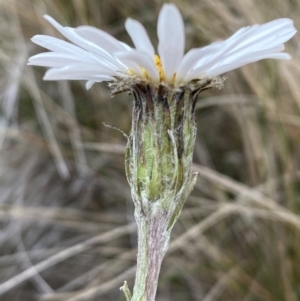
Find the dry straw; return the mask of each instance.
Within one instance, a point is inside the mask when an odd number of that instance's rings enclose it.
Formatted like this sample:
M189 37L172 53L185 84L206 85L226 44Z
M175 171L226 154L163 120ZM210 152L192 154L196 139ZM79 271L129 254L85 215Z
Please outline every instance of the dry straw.
M230 39L184 53L185 38L183 21L177 7L172 4L163 5L158 18L158 56L142 24L130 18L124 24L136 48L123 44L106 33L91 27L65 28L47 15L47 20L74 44L51 37L51 29L44 24L47 35L35 35L33 42L52 51L29 58L29 64L50 67L44 78L48 80L83 79L91 91L87 95L78 85L65 83L43 85L29 67L22 75L18 66L28 54L26 39L19 22L28 23L34 7L37 17L47 12L60 18L71 9L66 5L49 6L41 1L27 10L15 3L4 6L7 14L13 16L12 34L17 44L18 53L15 68L7 69L16 81L9 81L6 91L13 91L23 84L31 97L45 140L35 133L34 122L27 126L22 117L20 130L15 129L14 113L17 93L4 93L3 158L11 151L10 141L18 140L18 144L12 161L21 162L14 167L11 160L2 159L7 183L2 192L2 216L9 219L2 239L10 250L17 245L17 254L1 258L3 262L20 262L22 269L16 273L14 264L6 269L10 275L0 285L0 295L9 294L12 301L20 291L33 291L23 285L29 279L43 300L92 300L95 296L116 301L116 295L109 293L127 278L122 288L128 301L154 301L162 259L168 249L171 232L182 211L181 220L174 229L175 237L169 248L170 253L165 262L169 286L160 287L162 300L258 300L298 300L295 285L298 273L288 262L293 259L281 243L271 259L269 250L277 239L296 251L293 238L299 231L299 218L293 206L296 193L291 187L297 179L297 158L288 154L288 145L297 133L288 130L297 124L297 117L290 122L291 111L278 113L272 93L267 93L267 88L276 73L277 82L296 90L290 66L267 63L242 69L242 78L230 89L231 79L226 97L216 96L197 103L197 99L207 96L206 90L223 86L222 74L246 64L266 58L289 59L289 54L283 52L283 44L295 34L292 21L286 18L248 27L243 26L277 18L293 5L287 1L276 15L264 18L265 6L255 5L256 9L261 9L261 18L247 20L232 28L219 27L207 28L208 22L201 24L195 13L208 9L221 24L234 24L233 9L240 16L248 15L249 7L244 3L215 4L207 1L190 5L177 2L187 19L189 37L194 37L198 24L208 41L214 30L223 37L242 26ZM133 98L132 124L126 147L112 135L110 128L99 132L94 128L112 111L112 116L123 116L120 100L122 92L129 92ZM134 223L124 226L126 216L120 200L130 199L119 160L111 159L124 153L127 178L135 209L138 237L138 252L135 285L132 293L130 287L135 268L132 264L135 253L127 249L122 236L135 232ZM81 0L69 5L79 14L76 24L90 23L86 19L99 20L95 3L86 6ZM94 121L77 110L87 96L103 109ZM109 80L112 95L117 95L114 105L99 101L108 97L107 90L94 83ZM271 262L276 262L279 257L281 279L289 278L278 285L279 279L273 279L274 287L270 283L270 275L275 273ZM153 23L156 15L143 13L136 18ZM253 91L257 98L249 95L232 95L240 90L246 93ZM194 193L187 208L182 207L195 186ZM126 128L127 120L118 119L117 127ZM50 244L60 246L52 249L40 237L48 237ZM12 59L3 52L3 59L10 67ZM69 260L73 273L58 271L60 267L67 270ZM255 249L265 260L255 262ZM219 155L231 149L225 162ZM115 11L114 0L104 9ZM6 242L10 234L16 238L12 244ZM54 159L55 169L49 161L48 151ZM203 111L196 126L197 110ZM200 165L192 165L193 153ZM131 206L128 202L128 218L132 217ZM199 127L203 140L196 139ZM233 166L232 178L225 175ZM46 252L36 252L42 244ZM291 229L290 237L285 236L286 229ZM278 74L290 79L287 84ZM83 253L89 258L77 260ZM118 34L119 27L117 23L113 29ZM280 66L282 74L277 72L275 66ZM62 105L57 105L57 99L63 99ZM34 234L29 234L38 221ZM265 139L271 131L273 139ZM27 141L36 147L27 148ZM99 265L99 256L106 261ZM114 206L116 213L108 211ZM261 237L265 238L265 244L261 244ZM75 94L75 87L82 92ZM236 138L238 127L240 138Z

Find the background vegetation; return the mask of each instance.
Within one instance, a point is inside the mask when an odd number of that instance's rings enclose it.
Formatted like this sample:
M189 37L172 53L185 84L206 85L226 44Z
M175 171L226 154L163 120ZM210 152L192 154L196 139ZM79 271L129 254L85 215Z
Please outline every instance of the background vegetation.
M46 13L54 17L62 24L74 27L84 24L96 26L131 44L124 28L124 22L128 15L143 22L155 44L157 15L164 1L159 0L75 0L71 1L37 0L0 0L0 97L1 101L0 130L0 245L0 300L44 301L57 300L125 300L119 289L125 279L132 288L136 254L136 238L132 202L124 171L124 147L127 140L117 128L128 134L131 122L131 97L125 94L111 99L106 84L98 84L86 92L83 82L43 82L44 68L26 66L28 56L45 51L29 42L33 35L42 33L61 37L41 16ZM198 135L194 159L194 169L199 171L199 179L173 232L170 249L163 263L157 301L300 301L300 170L300 63L299 34L286 44L293 59L287 62L268 60L252 64L230 73L223 91L206 91L200 95L197 109ZM300 28L300 0L174 0L182 13L186 24L187 48L203 46L219 39L225 39L241 27L282 17L294 19L296 28Z

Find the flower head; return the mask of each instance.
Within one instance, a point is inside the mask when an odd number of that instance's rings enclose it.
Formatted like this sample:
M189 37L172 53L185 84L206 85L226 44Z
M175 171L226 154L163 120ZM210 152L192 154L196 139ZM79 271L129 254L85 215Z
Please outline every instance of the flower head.
M184 23L178 8L173 4L165 4L162 8L158 17L157 32L159 41L156 54L155 50L143 25L139 22L130 18L126 20L125 27L133 42L135 49L121 42L102 30L89 26L80 26L76 28L63 27L50 16L45 15L45 19L51 23L59 32L73 44L64 41L56 38L44 35L37 35L32 38L33 42L51 51L33 56L29 60L29 65L34 65L50 67L44 76L44 80L87 80L86 88L89 88L96 82L133 78L158 84L177 86L182 86L192 81L215 77L247 64L267 58L290 60L290 55L283 52L285 43L296 33L292 20L285 18L279 19L260 25L254 25L242 28L225 41L219 41L205 47L192 49L184 55L185 41Z
M135 207L135 217L137 222L138 240L138 247L136 281L131 299L129 290L125 287L127 300L144 300L153 301L155 297L160 266L167 249L172 229L183 207L197 180L197 173L193 173L191 169L197 130L195 111L198 93L203 90L220 84L219 75L249 63L267 58L290 59L289 54L282 52L284 48L283 43L290 39L296 32L290 19L279 19L265 24L242 28L227 40L216 42L206 47L193 49L184 55L185 43L184 25L180 12L174 4L164 4L158 18L157 32L159 41L156 52L143 25L138 21L127 19L125 27L133 42L135 49L119 41L102 30L87 26L82 26L75 28L63 27L49 16L44 16L70 43L49 36L39 35L32 38L33 42L51 51L36 55L29 59L29 64L50 67L43 79L50 80L87 80L87 89L96 82L111 81L112 94L130 90L133 96L132 128L127 140L125 165L127 177Z

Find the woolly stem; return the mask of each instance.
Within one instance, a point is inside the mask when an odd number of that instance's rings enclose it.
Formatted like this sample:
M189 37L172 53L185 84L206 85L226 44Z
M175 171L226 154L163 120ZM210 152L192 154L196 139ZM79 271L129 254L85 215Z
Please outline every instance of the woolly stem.
M131 301L154 301L157 289L158 279L162 261L167 250L172 228L179 216L185 202L195 184L197 175L191 173L192 158L196 134L196 128L194 111L197 94L202 89L192 90L186 87L174 90L163 86L155 87L148 85L137 85L132 88L134 99L131 134L128 141L125 162L127 178L131 188L131 192L135 207L135 215L138 232L138 246L136 280Z
M167 250L169 242L169 231L167 230L168 222L165 217L159 214L155 215L150 218L148 218L140 214L140 212L136 212L137 223L138 227L138 245L137 266L135 286L134 287L132 301L154 301L156 293L159 274L163 258Z

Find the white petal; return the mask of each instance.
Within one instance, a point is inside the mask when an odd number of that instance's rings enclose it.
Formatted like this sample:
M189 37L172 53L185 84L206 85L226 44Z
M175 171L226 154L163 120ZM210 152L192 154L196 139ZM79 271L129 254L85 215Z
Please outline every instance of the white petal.
M123 42L120 42L124 47L126 51L131 51L132 49L132 47L131 47L127 44Z
M224 46L214 50L216 51L212 53L206 53L206 55L203 55L195 65L194 69L188 77L192 77L192 74L196 73L199 74L199 73L204 74L208 72L212 67L216 66L226 58L226 50Z
M83 59L88 56L90 57L94 57L95 59L95 56L86 51L79 47L64 41L57 38L45 35L36 35L30 40L34 43L42 47L55 52L60 52L71 53Z
M131 54L129 58L127 57L129 56L124 53L121 53L117 55L122 62L126 65L130 73L132 72L137 75L143 77L144 75L142 70L138 64L137 63L137 62L132 59Z
M174 4L164 4L161 10L159 15L157 29L159 41L158 48L158 52L161 59L166 78L169 81L172 77L176 70L179 65L184 53L185 41L185 37L184 26L182 18L180 12Z
M125 27L133 42L137 51L146 53L147 54L152 58L154 57L155 53L153 46L145 29L143 25L139 22L130 18L128 18L125 23Z
M126 51L126 46L125 48L124 43L122 43L112 36L104 31L101 30L97 28L90 26L80 26L74 29L76 33L77 34L84 39L89 41L100 47L108 52L113 54L120 51Z
M152 79L158 81L159 79L159 75L154 62L154 58L150 58L147 54L138 52L134 50L131 51L118 54L118 58L122 61L124 60L124 64L126 64L126 62L131 61L139 66L141 71L144 68Z
M204 64L204 62L213 57L218 52L221 50L223 45L222 42L215 42L208 46L202 48L198 48L192 49L184 56L176 72L176 81L178 82L184 80L184 77L194 68L195 68L200 65L200 66Z
M94 54L103 60L108 64L109 64L117 69L126 70L126 68L114 57L102 48L93 43L89 41L84 39L77 34L73 28L65 28L62 26L56 21L51 17L45 14L44 18L50 23L64 36L72 42L77 45L90 52Z
M222 47L213 55L204 55L197 63L195 68L190 72L186 78L186 80L190 80L196 77L203 76L216 76L242 66L249 63L268 58L283 59L288 59L289 55L280 52L285 49L283 43L290 39L296 32L291 19L278 19L262 25L253 25L253 26L241 29L230 38L220 44Z
M279 53L284 50L284 45L279 45L279 46L269 49L255 50L251 51L251 55L249 55L249 52L244 51L240 51L236 53L233 54L231 53L223 58L224 59L220 60L219 64L215 64L212 68L214 68L218 66L218 65L231 63L233 62L237 62L245 60L251 60L255 61L255 58L263 56L272 55L275 53Z
M282 59L287 60L291 59L291 57L288 53L284 53L280 52L282 53L277 53L265 55L258 56L254 58L250 58L246 60L237 61L226 64L223 64L209 71L209 75L212 76L217 76L233 70L250 63L269 58L272 59Z
M114 75L117 75L108 70L99 68L95 66L88 65L83 63L76 63L74 64L68 65L62 68L51 68L45 73L44 80L96 80L94 81L103 80L112 80Z
M226 47L227 49L231 48L230 53L236 52L245 49L253 49L253 50L266 48L268 49L275 46L279 45L285 42L291 38L296 32L293 26L293 22L289 19L283 18L284 19L279 19L266 23L262 25L254 25L248 28L244 33L244 34L239 36L235 39L229 38L226 42Z
M28 63L28 65L42 66L47 67L62 67L66 65L72 63L80 61L73 55L67 53L51 52L45 52L47 53L43 53L35 55L29 58Z
M86 89L89 90L95 83L95 81L92 81L90 80L86 82Z
M100 60L98 57L91 53L79 47L54 37L43 35L37 35L32 38L33 42L38 45L54 52L64 53L73 55L75 57L80 61L84 62L85 61L93 61L98 64L100 64L104 67L109 68L112 70L116 70L117 68L104 60L100 58Z

